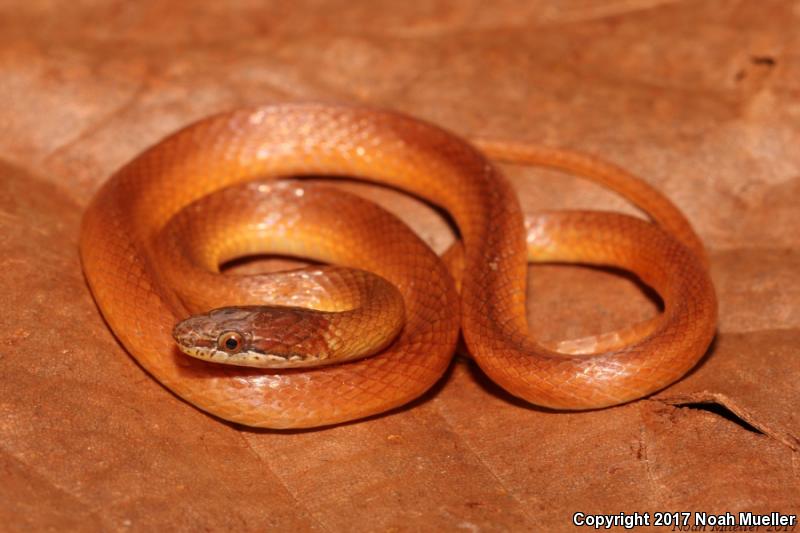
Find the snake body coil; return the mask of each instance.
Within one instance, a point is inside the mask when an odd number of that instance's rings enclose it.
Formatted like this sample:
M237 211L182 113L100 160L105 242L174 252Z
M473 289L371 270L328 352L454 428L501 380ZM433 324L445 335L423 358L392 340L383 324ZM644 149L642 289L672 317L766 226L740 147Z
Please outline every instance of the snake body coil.
M117 172L101 189L86 212L81 232L81 254L86 276L98 304L115 334L142 366L169 389L201 409L241 424L277 428L318 426L360 418L399 406L422 394L444 373L453 352L460 325L469 351L486 374L510 392L534 404L560 409L588 409L618 404L647 395L677 380L695 364L709 345L715 329L716 303L701 244L682 215L662 196L637 179L605 163L556 150L504 143L478 143L479 149L434 126L390 111L310 103L262 107L215 116L191 125L150 148ZM204 201L218 211L258 211L257 203L271 202L254 227L272 226L272 250L374 272L398 288L405 305L405 323L398 337L379 355L320 368L273 370L221 365L184 356L175 346L173 327L201 305L192 298L209 284L188 280L187 292L176 291L170 284L175 268L159 245L174 218ZM659 318L628 330L624 336L601 336L559 348L539 344L528 336L524 309L527 255L537 260L575 261L616 266L632 270L662 295L665 310ZM294 175L350 176L402 189L445 209L456 223L463 247L460 298L442 262L399 221L363 200L299 184L257 186L273 199L240 188L224 201L217 192L235 184ZM514 189L483 154L504 160L553 166L587 176L625 195L650 215L656 224L622 215L590 213L544 213L525 221ZM230 243L212 228L203 231L217 236L219 250L204 260L213 271L226 254L250 249L248 243ZM244 303L227 301L224 293L210 299L224 305ZM181 231L192 233L191 221Z

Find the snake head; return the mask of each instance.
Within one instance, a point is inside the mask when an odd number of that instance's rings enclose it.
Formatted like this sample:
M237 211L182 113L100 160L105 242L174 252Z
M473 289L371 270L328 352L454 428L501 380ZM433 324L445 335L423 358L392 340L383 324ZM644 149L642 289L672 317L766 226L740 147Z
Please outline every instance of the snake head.
M321 312L290 307L264 306L221 307L206 313L192 316L178 323L173 330L173 336L180 350L188 355L206 361L231 365L268 368L290 368L323 364L329 350L320 333L327 324Z
M248 333L249 322L248 318L250 314L245 308L220 308L204 314L195 315L184 320L177 324L173 330L173 337L181 351L194 357L209 361L214 361L232 364L237 354L248 352L250 341Z

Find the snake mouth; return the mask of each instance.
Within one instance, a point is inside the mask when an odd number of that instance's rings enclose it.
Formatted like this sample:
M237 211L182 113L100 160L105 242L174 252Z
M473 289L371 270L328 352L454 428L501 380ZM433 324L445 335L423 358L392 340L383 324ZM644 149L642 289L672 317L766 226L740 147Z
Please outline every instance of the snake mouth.
M217 363L237 364L230 354L217 349L214 342L203 339L195 332L191 332L180 335L176 334L173 335L175 339L178 349L186 355L208 362Z
M189 356L199 359L211 361L214 359L216 350L205 347L198 346L193 343L187 343L182 339L180 340L176 339L176 345L180 351Z
M210 354L206 351L198 349L193 347L189 347L183 346L179 344L178 347L184 354L197 358L202 359L210 359Z
M212 363L231 365L235 366L278 369L285 368L295 368L299 366L303 366L308 359L306 356L297 354L287 356L283 355L265 353L254 351L246 351L232 354L212 348L185 345L178 342L178 348L185 354L197 359Z

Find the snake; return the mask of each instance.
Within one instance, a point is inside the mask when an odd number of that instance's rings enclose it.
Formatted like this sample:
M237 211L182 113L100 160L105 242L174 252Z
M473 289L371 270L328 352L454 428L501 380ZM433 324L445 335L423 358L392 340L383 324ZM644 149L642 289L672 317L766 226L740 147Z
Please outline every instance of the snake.
M610 163L580 153L523 142L464 139L431 123L394 111L359 105L319 103L285 103L234 110L202 119L161 140L120 168L101 186L89 204L82 220L79 249L86 280L107 325L140 366L174 394L207 413L243 425L278 429L318 427L361 419L399 408L424 394L446 373L461 335L469 355L492 381L533 406L566 411L610 407L639 399L666 387L690 371L707 351L716 330L717 302L702 242L678 208L647 182ZM664 308L657 317L618 331L570 341L543 343L530 335L526 318L526 277L528 261L569 262L616 267L631 271L660 295ZM548 211L525 216L515 190L497 163L537 165L575 174L615 191L636 205L649 219L614 213L587 211ZM306 176L363 180L402 191L441 209L453 223L459 242L442 259L396 217L360 197L296 178ZM262 253L304 257L318 263L289 274L284 283L268 273L249 279L220 273L220 265L237 257Z

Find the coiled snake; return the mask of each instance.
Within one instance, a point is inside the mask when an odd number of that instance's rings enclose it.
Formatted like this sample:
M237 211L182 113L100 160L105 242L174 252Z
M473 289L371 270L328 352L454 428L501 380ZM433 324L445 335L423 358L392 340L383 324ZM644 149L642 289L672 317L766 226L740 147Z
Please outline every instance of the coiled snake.
M119 170L98 192L83 217L80 246L84 271L98 306L119 340L148 372L179 396L203 410L241 424L277 428L320 426L360 418L394 408L419 396L441 377L450 362L460 330L475 362L498 385L533 404L558 409L588 409L614 405L645 396L677 380L696 364L712 340L716 323L716 301L701 242L676 207L641 180L609 164L570 152L515 143L467 142L433 125L393 112L369 108L319 104L287 104L241 110L204 119L159 142ZM528 336L525 312L526 265L529 254L534 260L565 261L617 266L634 272L662 296L665 311L657 318L622 331L555 345L543 345ZM616 213L552 212L524 218L513 187L487 158L554 167L590 178L622 194L648 214L654 223ZM460 291L442 261L401 223L365 200L302 182L273 181L277 178L307 175L354 177L402 189L446 210L457 227L462 247L447 256ZM263 252L303 256L338 267L310 267L272 285L273 274L252 280L217 274L220 263L237 256ZM219 306L237 306L190 319L186 317ZM253 308L265 302L289 307ZM297 293L283 283L298 283Z

